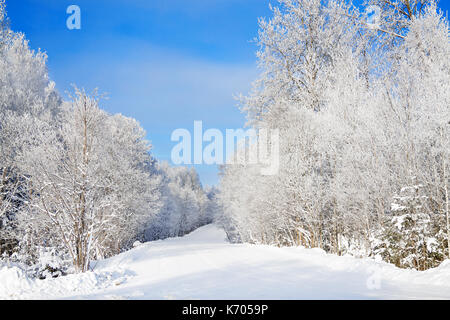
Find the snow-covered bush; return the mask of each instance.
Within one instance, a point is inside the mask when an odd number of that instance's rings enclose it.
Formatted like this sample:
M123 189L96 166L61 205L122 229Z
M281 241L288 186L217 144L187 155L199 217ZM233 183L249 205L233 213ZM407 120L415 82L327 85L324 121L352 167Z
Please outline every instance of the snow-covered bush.
M399 267L408 268L414 268L418 270L425 270L433 267L437 267L445 258L445 249L436 237L440 230L439 224L436 220L439 216L430 211L427 203L429 198L423 193L423 185L418 184L414 176L410 185L403 187L400 191L399 195L393 197L394 201L391 206L391 211L385 218L380 234L380 241L374 248L373 255L379 255L386 261L394 264Z

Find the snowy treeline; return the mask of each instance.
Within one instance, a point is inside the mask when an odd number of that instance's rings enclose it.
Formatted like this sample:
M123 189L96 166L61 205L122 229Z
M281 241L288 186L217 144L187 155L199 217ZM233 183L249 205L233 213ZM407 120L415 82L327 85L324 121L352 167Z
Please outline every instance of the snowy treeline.
M278 128L280 132L280 172L275 176L262 176L257 165L228 165L223 167L219 197L224 209L222 220L228 229L229 236L241 241L286 246L320 247L330 253L364 256L378 256L399 266L422 270L436 266L449 255L449 232L450 72L450 50L448 22L433 0L368 0L365 6L376 5L382 9L378 25L366 20L362 10L345 1L331 0L280 0L279 6L273 8L273 18L260 20L258 60L262 73L249 95L240 99L242 110L247 114L249 126L256 128Z
M186 234L206 224L213 222L216 212L216 208L217 202L215 198L216 189L212 188L207 188L203 189L197 173L194 168L189 169L185 167L170 167L167 162L163 162L156 165L156 172L162 179L161 198L162 196L163 204L158 214L152 221L150 226L146 229L145 236L145 241L181 236Z
M38 276L55 275L59 272L88 270L90 261L111 256L131 247L136 240L144 240L183 235L193 229L211 221L209 210L212 204L207 192L203 190L195 171L161 165L150 155L151 145L145 138L145 132L135 120L119 114L111 115L100 108L101 96L94 91L91 95L76 87L70 101L64 101L55 89L55 85L48 77L45 54L31 50L23 34L12 32L8 26L4 1L0 1L0 258L26 265Z

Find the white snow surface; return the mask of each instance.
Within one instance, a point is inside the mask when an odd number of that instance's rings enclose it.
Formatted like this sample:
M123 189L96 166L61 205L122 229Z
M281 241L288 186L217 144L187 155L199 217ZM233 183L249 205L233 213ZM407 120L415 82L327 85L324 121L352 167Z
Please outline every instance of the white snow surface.
M0 266L0 299L450 299L450 264L448 260L436 268L424 272L400 269L386 263L372 260L330 255L319 249L307 249L299 247L281 248L261 245L239 244L227 243L224 231L212 224L198 229L190 234L183 237L145 243L114 257L92 263L93 271L82 274L75 274L53 279L40 280L26 278L21 270L15 267Z

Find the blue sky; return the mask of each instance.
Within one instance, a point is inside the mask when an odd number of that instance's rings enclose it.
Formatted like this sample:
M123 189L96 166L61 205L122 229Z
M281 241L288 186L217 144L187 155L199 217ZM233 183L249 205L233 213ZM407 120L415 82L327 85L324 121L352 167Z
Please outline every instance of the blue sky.
M170 152L175 143L170 141L171 132L178 128L193 129L193 120L202 120L204 129L213 128L241 128L245 122L245 116L238 111L233 95L247 93L252 82L258 75L255 53L257 46L250 41L258 34L257 18L264 16L269 17L268 0L54 0L6 0L8 13L13 30L24 32L35 50L40 48L48 54L48 65L51 78L55 81L60 92L64 94L73 84L90 90L97 87L110 98L102 102L102 107L112 113L119 113L136 118L146 130L153 145L153 153L158 159L170 161ZM66 25L66 7L76 3L81 9L82 30L67 30ZM204 184L216 184L218 180L216 166L201 165L196 167ZM449 1L443 0L440 6L448 11Z
M238 128L244 126L245 118L237 108L233 95L248 92L251 83L257 76L255 51L257 46L250 41L257 35L257 18L269 14L268 1L256 0L113 0L19 0L7 0L7 9L13 30L25 32L33 49L41 48L47 52L49 72L61 93L71 89L71 83L89 90L97 87L110 98L102 102L102 107L112 113L119 113L136 118L146 130L154 147L153 152L156 157L163 160L170 160L170 152L175 143L169 140L173 129L182 128L192 130L194 120L202 120L204 128ZM82 30L67 30L66 25L66 7L76 3L81 9ZM204 184L215 184L217 180L217 167L203 165L196 167Z

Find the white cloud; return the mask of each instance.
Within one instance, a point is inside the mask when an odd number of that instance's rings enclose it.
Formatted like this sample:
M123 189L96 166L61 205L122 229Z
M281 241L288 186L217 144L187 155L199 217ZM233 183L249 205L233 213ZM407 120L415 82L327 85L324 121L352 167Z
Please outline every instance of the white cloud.
M71 73L66 79L73 79L77 85L86 87L91 89L98 86L100 90L108 92L110 97L108 104L116 112L120 111L137 117L141 116L152 115L159 118L161 122L177 124L196 119L210 121L211 125L225 125L227 120L232 120L231 125L236 125L239 112L236 107L236 103L233 98L233 94L246 93L257 75L256 64L242 64L224 63L191 57L136 41L130 46L131 41L126 40L127 50L107 57L104 53L100 54L91 51L83 55L74 56L66 67L67 72ZM90 75L86 84L86 74Z

